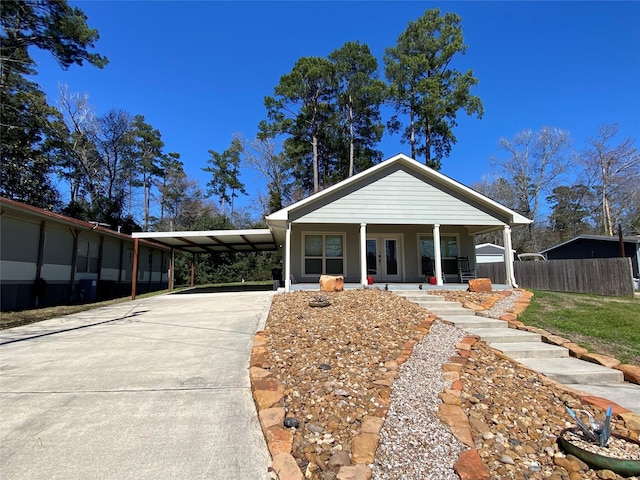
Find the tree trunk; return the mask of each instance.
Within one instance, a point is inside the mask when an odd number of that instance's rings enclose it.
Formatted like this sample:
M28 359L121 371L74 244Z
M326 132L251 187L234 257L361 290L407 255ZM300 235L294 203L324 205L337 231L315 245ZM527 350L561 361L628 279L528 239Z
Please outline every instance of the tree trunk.
M313 165L314 187L314 194L320 191L319 184L318 158L318 145L317 136L314 134L312 138L313 160Z
M353 176L354 170L354 137L353 114L353 110L351 106L349 108L349 118L350 134L349 157L349 168L348 177ZM351 103L351 96L350 101Z

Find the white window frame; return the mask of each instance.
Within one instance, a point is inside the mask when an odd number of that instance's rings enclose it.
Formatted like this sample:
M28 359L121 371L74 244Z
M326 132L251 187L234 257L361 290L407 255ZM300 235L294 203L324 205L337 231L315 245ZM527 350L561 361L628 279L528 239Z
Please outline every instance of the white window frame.
M347 269L346 240L346 232L321 232L307 231L302 233L301 248L301 264L302 276L317 276L326 274L326 263L327 259L342 259L342 273L338 274L333 273L330 275L340 275L345 276ZM342 238L342 257L326 257L326 236L338 236ZM305 252L306 248L306 236L322 236L322 256L307 256ZM306 273L306 260L309 259L321 259L322 262L321 273Z

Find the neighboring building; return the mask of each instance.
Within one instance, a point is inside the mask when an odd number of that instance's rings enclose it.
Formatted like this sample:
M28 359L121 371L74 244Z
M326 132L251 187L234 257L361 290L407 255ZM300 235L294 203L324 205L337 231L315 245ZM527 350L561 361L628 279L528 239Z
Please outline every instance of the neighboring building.
M567 259L612 258L621 257L620 245L620 241L619 237L588 235L582 235L541 251L545 255L548 260ZM640 236L623 238L624 248L624 257L631 257L634 278L639 278L640 248Z
M504 263L504 247L499 245L489 243L480 244L475 246L476 263ZM512 254L515 255L515 250L512 249Z
M2 311L17 310L76 302L87 302L125 296L131 293L134 252L134 241L131 236L115 232L94 224L67 217L11 200L0 198L0 289ZM140 246L138 267L137 288L138 294L167 288L170 249L144 240Z

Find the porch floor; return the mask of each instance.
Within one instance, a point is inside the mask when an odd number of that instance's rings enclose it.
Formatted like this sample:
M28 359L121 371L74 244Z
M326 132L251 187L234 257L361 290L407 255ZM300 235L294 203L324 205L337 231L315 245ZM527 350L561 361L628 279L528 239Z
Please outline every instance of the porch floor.
M366 287L369 288L387 289L391 291L401 291L420 290L420 285L422 291L437 290L468 290L468 284L456 283L446 283L441 286L415 282L416 283L375 283ZM319 283L296 283L290 285L290 291L309 290L319 290ZM512 286L504 284L492 284L493 290L513 290ZM358 289L363 287L358 283L344 283L344 289ZM285 291L281 287L278 291Z

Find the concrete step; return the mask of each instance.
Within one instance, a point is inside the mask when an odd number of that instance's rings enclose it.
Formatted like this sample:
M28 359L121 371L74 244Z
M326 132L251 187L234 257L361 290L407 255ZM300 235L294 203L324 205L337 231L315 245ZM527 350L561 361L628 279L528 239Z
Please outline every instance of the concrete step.
M499 343L491 343L490 346L502 352L509 357L517 360L525 358L564 358L569 357L568 349L562 347L541 342L525 342Z
M568 384L567 386L575 390L584 391L596 396L613 400L617 404L634 412L640 415L640 385L624 382L625 383L591 384Z
M484 341L492 345L495 343L500 343L529 342L527 343L541 342L541 337L539 334L508 328L470 328L465 330L471 334L479 336Z
M397 295L407 299L408 300L416 302L420 301L429 302L444 302L445 300L443 296L412 292L393 292Z
M566 358L524 358L516 360L520 363L546 376L563 384L592 384L621 383L625 380L622 372L599 365L577 359L572 357Z
M452 317L451 322L457 327L464 330L471 328L501 328L508 329L508 324L506 321L498 320L485 317L476 316L467 314L469 315L459 315Z
M444 305L432 306L430 303L427 302L423 303L418 303L418 305L431 311L446 320L450 320L448 317L463 315L465 316L470 315L471 310L463 307L459 304Z

